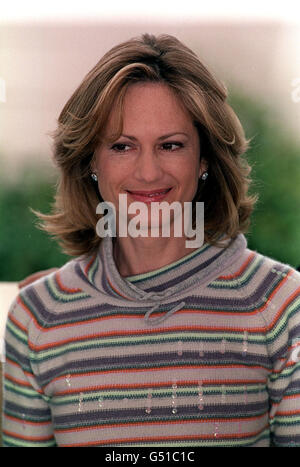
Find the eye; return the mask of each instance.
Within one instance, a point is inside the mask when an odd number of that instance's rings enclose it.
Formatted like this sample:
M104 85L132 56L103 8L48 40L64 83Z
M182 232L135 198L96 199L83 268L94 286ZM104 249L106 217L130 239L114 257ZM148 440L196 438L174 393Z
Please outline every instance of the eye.
M124 143L116 143L111 146L111 150L112 150L118 153L122 153L127 152L130 148L130 146L128 144Z
M167 142L162 144L162 149L170 152L183 148L183 143L179 142Z

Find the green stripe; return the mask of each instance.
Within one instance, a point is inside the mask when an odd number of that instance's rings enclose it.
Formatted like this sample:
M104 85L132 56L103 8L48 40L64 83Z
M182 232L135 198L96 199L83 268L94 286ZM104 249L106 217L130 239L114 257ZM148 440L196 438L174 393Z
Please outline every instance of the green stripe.
M294 426L300 425L300 416L297 414L294 415L284 416L277 415L276 418L276 422L272 424L277 427L287 426L296 425Z
M49 279L45 280L45 284L52 298L57 301L66 303L67 302L71 302L81 300L86 298L90 298L90 295L84 292L66 293L59 289L54 279L54 277L50 277Z
M28 340L28 335L17 326L9 319L8 318L6 325L7 328L16 339L24 344L26 344L27 346Z
M226 332L222 333L212 331L212 333L174 333L167 333L159 335L127 337L122 336L114 338L98 338L75 342L71 342L67 344L39 352L30 351L30 359L34 362L40 362L61 356L70 351L79 351L97 348L118 347L122 347L132 345L139 346L169 343L174 344L174 348L170 348L170 351L177 352L177 345L179 340L183 342L189 343L193 342L205 345L211 343L219 342L221 352L222 339L226 339L226 343L238 343L242 345L244 338L243 332L234 334ZM264 335L257 335L253 336L248 334L247 341L248 345L255 344L264 344L265 340ZM187 350L197 352L199 349L189 349ZM238 350L231 350L236 352Z
M97 255L96 257L88 272L88 277L91 283L94 284L94 281L95 275L98 269L99 263L99 259Z
M27 387L21 386L11 382L7 379L5 382L5 389L13 393L24 396L24 397L41 399L42 396L39 394L34 390Z
M285 367L284 368L280 373L276 374L272 374L269 376L270 382L271 383L275 383L279 380L283 380L291 378L292 375L299 370L300 370L300 362L295 362L295 364L293 366ZM281 399L282 398L278 399L281 400Z
M98 391L85 392L82 396L82 403L92 402L100 398L109 401L121 401L125 398L130 399L145 399L146 401L150 388L151 390L152 398L171 398L173 393L173 388L151 388L151 384L149 384L149 388L116 390ZM228 386L224 385L226 390L223 392L222 387L215 385L204 385L202 389L204 397L216 395L221 396L224 394L225 396L240 395L245 393L244 384L237 384L236 386L232 385ZM61 405L78 403L79 392L75 395L69 395L52 397L50 402L54 405ZM199 393L197 385L190 387L178 387L176 390L177 397L197 397ZM262 385L256 384L258 385L247 385L247 394L261 394L266 392L262 390Z
M236 279L230 279L232 280L224 279L218 279L212 282L208 286L208 288L213 288L218 289L216 288L224 289L239 288L248 284L250 280L255 274L259 269L264 260L259 254L254 260L252 260L246 269L243 274L242 274Z
M269 344L276 340L292 323L292 317L296 315L300 310L300 296L298 296L283 312L280 319L276 323L276 324L272 330L267 333L267 341ZM295 326L297 325L297 321L295 321ZM288 330L290 332L292 328Z
M23 440L21 439L11 437L3 433L3 445L9 447L51 447L56 446L56 444L55 439L47 441L35 441L37 442Z

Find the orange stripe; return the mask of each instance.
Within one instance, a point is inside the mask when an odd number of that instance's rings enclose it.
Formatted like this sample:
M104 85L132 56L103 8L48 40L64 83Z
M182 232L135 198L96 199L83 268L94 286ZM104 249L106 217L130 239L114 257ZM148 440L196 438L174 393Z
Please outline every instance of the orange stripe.
M126 316L119 314L121 315L106 316L92 319L88 320L79 321L71 323L67 323L59 325L54 326L48 329L41 328L37 322L37 326L41 332L50 332L54 330L67 328L75 326L77 327L82 325L87 325L98 322L101 322L102 320L115 319L120 320L118 319L137 318L141 318L141 316L140 315L136 315ZM27 341L29 342L29 347L34 350L40 350L38 349L48 348L47 345L43 346L38 346L34 345L31 341ZM55 347L55 342L53 346L53 344L49 344L49 348L54 347ZM71 338L69 341L72 342ZM98 335L101 336L101 334ZM77 339L76 337L75 340Z
M233 332L242 332L245 330L244 325L241 329L237 327L233 328L210 326L198 326L176 326L160 328L138 330L134 329L130 330L122 330L110 331L97 334L88 335L85 337L80 337L63 341L58 341L54 343L37 346L29 340L28 342L31 349L36 350L40 350L54 347L63 343L71 342L83 339L103 337L108 337L132 335L143 335L161 333L176 331L218 331L222 332L226 331ZM88 325L106 320L135 319L142 319L141 314L134 314L128 315L116 314L92 319L57 325L47 329L40 327L38 323L34 320L38 329L42 332L50 332L59 329L70 328L74 326L78 327ZM205 310L199 310L180 310L175 314L205 314L210 313ZM251 328L247 328L247 331L251 333L258 333L266 331L263 325L262 327ZM215 314L223 315L230 314L239 315L235 312L212 312ZM238 313L243 316L256 313L257 311L253 312L245 313ZM157 317L163 315L164 311L160 313L153 313L153 316Z
M6 357L6 362L7 362L11 365L15 366L25 374L23 375L27 375L32 378L33 374L29 372L24 370L19 364L20 363L17 363L13 361L8 357Z
M45 441L49 440L54 439L52 435L50 436L36 437L32 436L28 436L20 435L17 433L12 432L4 430L3 429L3 433L14 438L20 439L26 441L24 440L33 441Z
M287 411L281 411L275 412L277 413L271 416L270 414L270 419L272 420L278 415L283 415L283 416L287 415L287 416L291 415L295 415L300 414L300 408L299 410ZM299 394L294 394L296 395L292 395L284 396L282 400L295 399L299 398L300 396ZM278 406L282 403L280 402L276 402L272 404L274 409L274 407L280 407Z
M108 277L106 277L107 280L111 288L120 296L128 300L132 301L134 300L122 294L113 286Z
M30 347L32 350L41 351L53 348L64 345L69 343L82 342L86 340L119 336L133 336L157 334L164 334L167 332L177 332L209 330L220 331L228 331L228 328L222 328L202 326L174 326L164 328L152 329L138 330L134 329L130 330L125 330L109 331L95 334L95 333L84 336L80 336L66 339L45 344L38 346L30 342ZM244 332L244 327L243 329L235 328L229 328L234 332ZM257 332L257 328L249 332Z
M60 429L56 428L55 432L61 433L65 433L80 432L93 429L100 429L138 426L165 425L174 424L172 425L177 425L195 423L207 424L220 423L235 423L242 422L255 421L265 417L268 412L255 417L250 417L232 418L228 419L220 418L207 419L203 418L199 419L184 420L180 419L177 420L159 421L131 422L126 422L117 424L93 425L71 428ZM184 435L179 437L175 436L165 437L166 439L179 439L194 438L198 435ZM227 438L235 437L235 434L223 434L222 437L229 437ZM214 438L214 434L210 435L201 435L202 438ZM156 437L152 440L159 440L165 438L163 437ZM241 436L250 436L250 434L244 434L238 434ZM268 425L260 431L259 432L263 431ZM252 433L251 436L255 435L257 433Z
M299 415L300 414L300 410L295 410L291 411L278 411L276 414L276 416L281 415L279 416L284 416Z
M4 376L6 379L14 383L15 383L20 386L27 387L31 387L31 384L29 382L20 380L20 379L15 378L6 373L5 372Z
M32 378L33 376L33 374L28 372L24 370L23 369L20 365L15 362L11 360L7 357L6 360L6 362L13 366L17 367L19 370L23 372L26 377L27 374L27 376ZM43 394L43 392L42 390L34 389L38 394ZM12 377L10 376L5 374L5 375L8 379Z
M88 272L90 268L97 256L97 252L91 259L87 265L86 266L84 270L85 273L87 277L88 273Z
M32 378L33 376L33 374L28 372L24 370L23 369L20 365L15 362L11 360L7 357L5 361L11 365L15 366L24 373L24 375ZM38 389L35 389L35 391L39 394L43 394L43 391Z
M68 293L77 293L82 292L82 289L80 288L70 288L64 285L61 280L59 272L56 272L54 278L55 276L55 280L60 289L61 290Z
M30 318L33 318L34 320L34 317L31 312L31 311L28 307L22 300L20 295L17 296L17 301L20 306L29 314Z
M27 327L20 323L14 316L10 315L9 317L10 321L14 323L14 325L20 329L25 333L27 334L28 329L27 328Z
M236 327L232 327L228 328L227 326L222 327L212 326L173 326L161 328L138 329L122 330L116 330L98 333L89 334L72 338L65 339L41 345L35 345L33 342L29 341L29 348L36 351L41 351L61 346L69 343L82 342L86 340L102 338L129 336L145 336L155 334L164 334L167 332L184 332L189 331L194 332L205 331L242 333L246 330L244 326L242 328ZM106 319L117 320L126 318L141 318L141 315L131 315L126 317L123 315L114 315L112 316L104 317L86 321L71 323L70 326L76 326L88 324L102 320L108 320ZM257 333L264 332L264 327L261 328L258 327L254 328L248 328L247 331L254 334ZM51 330L58 328L68 327L69 325L59 325L51 328ZM182 310L177 313L184 313L195 312L195 310ZM201 313L202 309L197 311Z
M51 425L52 423L52 421L39 422L35 422L21 419L16 418L9 415L4 414L5 418L6 418L13 421L13 422L22 423L22 425L24 424L38 427L39 426Z
M264 414L254 417L246 417L225 419L221 418L207 419L197 419L183 420L183 419L163 421L158 421L132 422L117 423L101 425L92 425L73 428L69 428L61 429L57 428L56 431L60 433L80 432L85 430L98 429L113 428L138 426L165 425L174 424L172 425L195 423L207 424L210 423L225 423L244 422L258 420L261 418L265 417L268 412L265 412ZM204 436L213 437L215 435L202 435ZM234 435L230 434L226 435L230 437Z
M177 365L173 367L171 366L164 366L157 368L153 367L145 368L115 369L99 371L82 373L72 373L71 376L73 378L79 377L79 378L92 376L93 375L99 375L108 374L116 372L129 373L149 372L160 371L173 370L177 371L183 369L200 369L204 368L207 369L207 365L192 365L186 364L188 365ZM210 370L211 369L245 368L245 365L233 364L225 365L210 366ZM66 375L62 375L52 379L46 386L62 379L65 379ZM255 365L251 366L251 370L256 369L262 369L262 368L266 371L270 372L271 370L266 369L263 367L258 365L254 366Z
M297 364L299 362L290 361L288 362L284 365L284 368L288 368L293 366ZM283 368L278 368L280 369L273 369L273 374L276 375L280 374L283 370Z
M256 253L255 252L251 252L246 260L242 265L240 269L234 273L230 275L226 275L220 276L216 279L218 280L221 279L228 280L233 279L242 274L254 257Z
M271 329L277 321L279 321L280 318L283 313L286 309L288 305L292 302L297 295L300 294L300 287L298 287L294 293L286 299L286 300L279 310L274 319L266 329ZM289 275L287 275L282 282L286 281L288 276Z
M284 415L282 416L289 415L296 415L300 414L300 409L298 410L292 410L280 411L276 412L276 415ZM287 395L283 397L283 400L298 399L300 398L300 395L298 394L293 394L291 395ZM279 405L279 404L280 403L276 404Z
M143 329L139 330L135 329L110 331L94 334L67 339L38 346L29 341L29 347L33 350L43 350L53 348L57 345L62 345L68 343L95 338L120 336L124 336L128 335L132 336L154 334L170 332L187 331L197 331L242 332L245 330L244 326L241 328L235 327L227 328L229 327L205 326L198 326L177 326L149 329ZM48 329L39 328L42 332L46 332L67 328L74 326L78 327L106 320L114 320L118 321L121 319L142 319L141 315L134 315L136 314L126 315L119 314L115 315L112 315L96 318L89 320L63 324L54 326ZM181 310L176 313L181 314L187 314L191 313L204 314L208 312L205 310L192 310L189 309L185 310ZM258 333L266 331L264 325L263 327L249 328L246 330L251 333ZM237 315L239 313L225 312L216 311L215 314L233 314ZM164 314L164 312L159 313L154 313L153 316L160 316ZM240 313L243 315L255 313L258 311L247 313Z

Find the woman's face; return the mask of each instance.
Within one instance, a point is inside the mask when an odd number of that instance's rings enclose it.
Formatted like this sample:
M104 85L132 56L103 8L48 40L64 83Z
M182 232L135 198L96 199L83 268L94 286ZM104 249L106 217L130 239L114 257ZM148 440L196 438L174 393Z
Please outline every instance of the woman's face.
M112 202L118 213L119 194L127 194L127 206L134 201L141 201L150 206L153 201L181 202L192 201L197 191L198 180L206 167L205 161L200 162L200 142L197 130L190 115L174 92L166 84L156 83L137 83L129 86L125 94L122 135L112 143L105 142L114 132L114 107L108 120L103 142L96 148L93 169L97 174L99 190L103 199Z

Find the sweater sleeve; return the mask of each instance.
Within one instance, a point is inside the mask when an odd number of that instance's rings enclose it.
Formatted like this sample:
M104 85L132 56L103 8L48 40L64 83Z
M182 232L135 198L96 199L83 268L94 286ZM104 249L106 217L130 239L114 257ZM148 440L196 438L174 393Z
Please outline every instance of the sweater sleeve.
M3 431L2 438L3 446L10 447L48 447L56 445L54 436L50 410L47 398L39 385L30 360L29 335L29 329L33 322L33 318L23 305L21 294L14 300L9 312L6 327L5 342L6 360L4 365L5 371L3 381Z
M287 284L283 289L281 295L281 304L272 314L272 319L268 326L267 338L269 351L272 362L272 371L269 377L268 385L270 404L270 423L272 439L272 444L276 446L287 447L300 447L300 274L293 270L291 270L283 277Z

